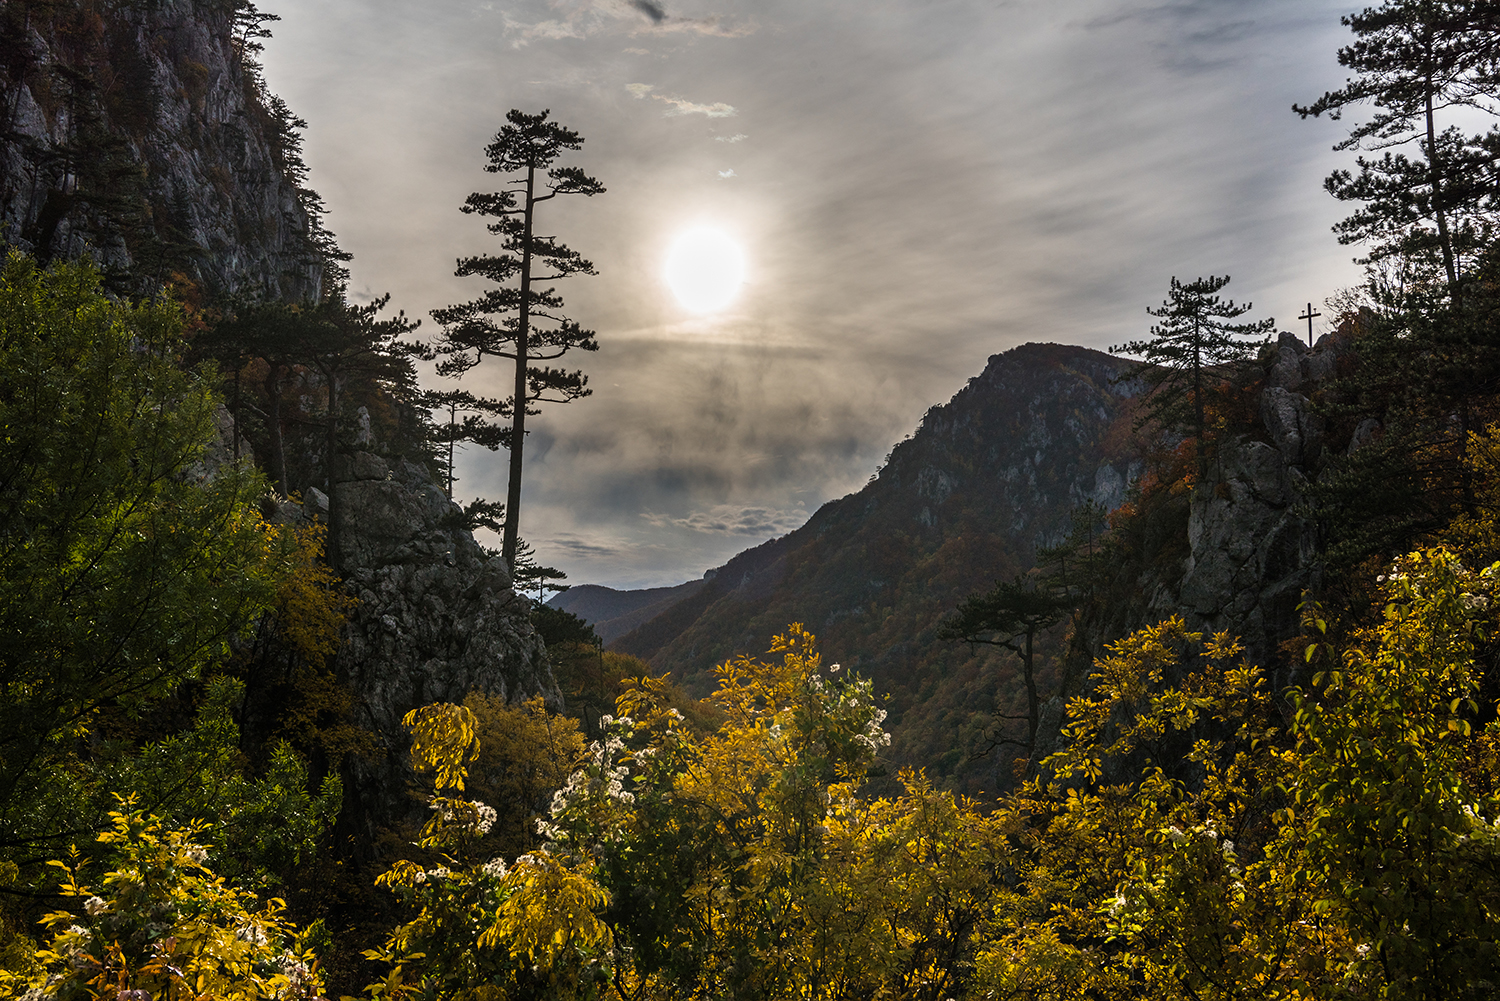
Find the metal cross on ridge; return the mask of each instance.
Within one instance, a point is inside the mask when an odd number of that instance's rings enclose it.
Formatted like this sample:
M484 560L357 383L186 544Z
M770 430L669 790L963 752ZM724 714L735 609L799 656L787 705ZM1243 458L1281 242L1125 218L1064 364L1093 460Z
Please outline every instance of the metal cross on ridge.
M1299 319L1305 319L1308 323L1308 339L1310 348L1313 344L1313 326L1312 322L1314 318L1322 316L1321 312L1314 312L1311 304L1309 301L1306 313L1297 317Z

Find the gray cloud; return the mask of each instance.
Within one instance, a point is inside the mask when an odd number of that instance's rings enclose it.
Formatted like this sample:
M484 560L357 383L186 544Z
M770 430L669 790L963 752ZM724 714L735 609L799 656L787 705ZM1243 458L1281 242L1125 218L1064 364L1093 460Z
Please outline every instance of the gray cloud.
M629 0L631 6L642 13L655 24L659 25L668 18L665 11L660 5L649 0Z
M641 517L651 524L660 527L677 526L696 532L725 535L740 535L764 538L783 535L806 523L809 513L803 507L788 511L767 508L730 505L716 505L710 511L695 511L684 517L672 517L652 512L642 512Z
M1234 274L1229 294L1283 320L1359 277L1328 229L1346 211L1323 192L1320 179L1345 159L1329 151L1345 126L1297 119L1287 108L1343 83L1334 53L1348 38L1334 0L1059 0L1052 4L878 0L645 0L665 15L659 22L631 0L511 0L487 12L464 0L352 5L340 0L297 0L265 52L269 84L311 123L304 153L352 262L354 287L390 293L409 316L477 296L483 284L452 276L453 257L495 251L495 238L457 209L469 192L492 186L480 152L509 107L545 108L588 139L575 161L610 187L601 198L549 201L544 225L597 264L601 276L559 284L570 314L599 332L600 351L575 361L591 375L594 396L532 419L521 533L574 581L645 587L695 577L766 535L786 531L787 517L861 486L894 442L984 366L987 356L1032 339L1106 346L1142 336L1171 275ZM719 226L745 246L749 272L742 296L723 317L688 317L664 290L659 264L675 233L699 223ZM461 495L505 496L505 455L473 450L460 457ZM464 380L473 392L502 393L509 373L489 363ZM734 142L734 183L722 183L725 147ZM715 134L729 109L742 133Z

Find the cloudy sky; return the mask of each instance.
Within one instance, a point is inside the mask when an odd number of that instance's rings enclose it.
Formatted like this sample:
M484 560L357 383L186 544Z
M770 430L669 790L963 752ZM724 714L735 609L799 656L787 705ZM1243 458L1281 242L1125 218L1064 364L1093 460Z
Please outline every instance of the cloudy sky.
M483 281L452 276L455 257L498 249L479 219L456 211L469 192L495 188L481 154L511 108L550 112L587 139L571 159L609 187L606 195L552 200L540 224L591 259L601 274L560 285L572 316L599 333L600 352L578 356L595 394L532 419L520 532L572 581L635 587L678 583L804 521L821 503L859 488L928 406L945 401L995 353L1032 340L1106 347L1144 334L1172 276L1233 275L1228 294L1294 330L1303 307L1358 281L1359 271L1328 230L1342 212L1320 181L1348 157L1330 152L1341 124L1299 118L1288 109L1343 83L1334 52L1349 36L1337 21L1350 5L1319 0L391 0L272 0L261 5L283 16L264 55L269 84L310 124L305 152L361 294L389 293L410 316L478 296ZM672 239L693 226L714 226L744 250L746 283L728 308L704 315L684 309L662 279ZM505 454L477 450L460 459L458 495L504 498ZM464 387L504 396L509 374L497 365L466 375Z

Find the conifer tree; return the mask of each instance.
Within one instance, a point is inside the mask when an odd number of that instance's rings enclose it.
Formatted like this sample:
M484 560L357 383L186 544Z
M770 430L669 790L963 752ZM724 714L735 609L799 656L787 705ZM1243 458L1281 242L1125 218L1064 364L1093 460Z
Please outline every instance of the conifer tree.
M447 423L435 423L432 432L433 442L446 451L446 494L451 501L453 495L455 450L464 443L476 444L494 451L502 447L510 448L511 428L492 422L484 418L509 419L512 415L509 403L475 395L465 390L457 389L444 391L430 391L422 395L421 402L426 409L447 413Z
M939 638L1004 647L1021 657L1024 683L1027 689L1027 716L1028 736L1024 744L1029 754L1034 748L1039 725L1040 699L1034 669L1034 647L1036 634L1062 621L1072 605L1068 597L1046 586L1036 588L1020 577L1011 582L1000 582L989 592L970 596L940 625ZM990 747L1022 743L1008 738L994 738ZM1017 717L996 713L997 718L1013 720Z
M1205 439L1205 395L1224 380L1224 365L1248 358L1256 343L1238 339L1266 335L1274 328L1274 319L1236 323L1227 322L1251 310L1252 304L1239 305L1216 294L1230 282L1230 276L1211 276L1185 284L1171 277L1169 296L1160 309L1147 308L1147 313L1163 320L1150 328L1151 339L1133 341L1110 348L1111 352L1135 355L1144 359L1131 375L1141 375L1153 390L1137 426L1155 418L1168 427L1187 429L1198 445L1200 476L1206 470Z
M504 238L504 252L498 255L480 255L458 260L457 276L478 275L497 285L477 299L432 312L444 329L436 350L443 358L437 369L441 375L461 376L488 357L508 359L514 364L514 386L511 405L510 465L502 553L509 565L516 561L526 417L539 413L531 404L543 402L567 403L590 394L583 373L534 364L556 359L572 350L597 351L593 333L562 314L563 302L554 289L541 283L596 273L591 263L554 237L538 235L535 228L537 205L560 195L579 194L590 197L606 189L578 167L552 166L564 152L581 148L583 137L548 118L549 110L531 116L513 108L487 151L486 171L506 175L507 187L495 193L471 193L461 211L496 218L489 231Z
M1500 8L1493 0L1388 0L1380 6L1341 18L1358 39L1338 52L1339 63L1356 73L1341 90L1328 92L1310 105L1292 107L1303 118L1324 115L1337 119L1352 105L1370 101L1377 109L1369 121L1354 127L1334 149L1383 151L1379 159L1358 158L1358 172L1336 170L1324 183L1328 191L1341 200L1363 202L1364 207L1334 227L1341 243L1369 243L1369 262L1397 256L1411 262L1426 259L1440 262L1449 295L1457 297L1463 255L1485 242L1482 210L1494 201L1493 168L1500 149L1500 129L1468 136L1456 125L1443 126L1439 118L1458 109L1497 110L1494 87Z

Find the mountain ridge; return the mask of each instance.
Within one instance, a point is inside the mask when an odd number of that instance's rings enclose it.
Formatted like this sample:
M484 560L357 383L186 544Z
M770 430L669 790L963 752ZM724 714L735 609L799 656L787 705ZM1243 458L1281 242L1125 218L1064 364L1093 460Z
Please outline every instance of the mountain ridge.
M864 489L822 505L801 528L740 553L719 567L698 591L612 642L610 649L647 659L655 671L668 671L693 694L705 694L714 665L738 653L758 654L792 621L802 622L817 635L825 658L874 678L877 689L890 695L893 764L926 766L975 790L1000 788L1009 762L966 760L992 723L992 711L1009 712L1018 693L1015 666L1004 656L977 652L937 639L937 625L964 596L1031 568L1037 547L1057 542L1071 526L1071 508L1090 500L1115 509L1144 467L1130 430L1135 389L1128 379L1131 362L1085 347L1030 342L996 355L946 403L929 408L917 430L894 447L888 460Z

